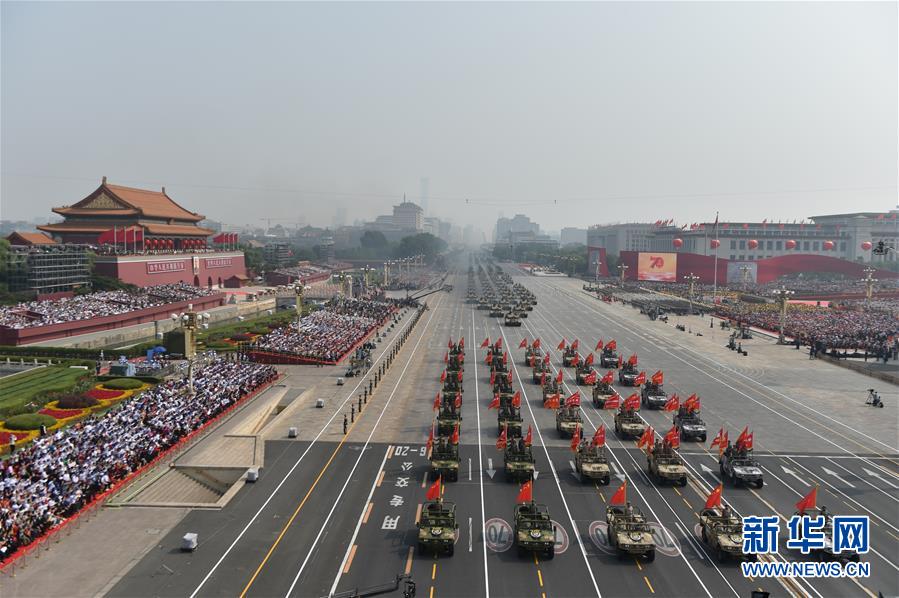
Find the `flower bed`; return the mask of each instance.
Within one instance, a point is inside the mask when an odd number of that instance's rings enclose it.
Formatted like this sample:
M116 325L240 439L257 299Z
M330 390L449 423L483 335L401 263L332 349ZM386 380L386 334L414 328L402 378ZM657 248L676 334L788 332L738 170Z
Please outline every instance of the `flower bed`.
M84 394L99 401L103 401L115 399L121 399L127 396L128 391L103 389L99 385Z
M30 432L18 431L13 431L7 430L0 425L0 445L4 450L8 447L11 437L15 435L17 444L20 444L25 442L29 442L37 436L37 432L29 431Z
M37 413L55 418L57 420L66 420L86 415L90 412L91 408L73 409L60 409L53 407L57 402L53 402Z

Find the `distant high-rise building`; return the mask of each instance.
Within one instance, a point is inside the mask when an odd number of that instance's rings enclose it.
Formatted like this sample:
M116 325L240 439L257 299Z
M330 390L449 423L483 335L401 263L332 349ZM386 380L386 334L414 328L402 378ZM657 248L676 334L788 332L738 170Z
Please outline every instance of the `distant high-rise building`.
M585 229L569 227L566 227L561 230L560 239L560 243L563 247L567 245L576 244L586 245L587 239L587 230Z
M393 207L393 225L402 230L420 232L423 228L423 211L421 207L414 203L404 200L402 203Z
M346 206L339 202L336 206L334 215L333 220L333 227L336 229L345 226L347 217L347 211Z
M540 232L538 223L530 221L530 218L522 214L517 214L511 218L500 217L497 221L494 236L494 241L498 241L508 240L512 233L530 233L536 236Z

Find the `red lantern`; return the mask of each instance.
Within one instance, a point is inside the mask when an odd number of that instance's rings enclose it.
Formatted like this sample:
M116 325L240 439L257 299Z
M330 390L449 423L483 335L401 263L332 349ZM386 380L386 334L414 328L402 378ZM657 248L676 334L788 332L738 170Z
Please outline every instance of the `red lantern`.
M683 240L679 238L675 238L673 241L673 244L675 248L681 248L683 245Z
M868 241L864 241L863 243L862 241L861 248L865 251L867 251L872 249L873 245L872 243Z
M170 249L174 248L174 243L173 239L167 239L166 244L167 244L167 248Z
M795 249L797 246L797 242L794 240L786 240L785 245L786 249L791 250Z
M823 242L823 249L826 250L833 250L835 247L835 243L832 241L828 240Z
M720 245L720 241L717 239L713 239L710 241L710 245L712 249L717 249Z
M748 241L748 248L751 249L755 249L757 248L759 244L757 240L753 239L752 239Z

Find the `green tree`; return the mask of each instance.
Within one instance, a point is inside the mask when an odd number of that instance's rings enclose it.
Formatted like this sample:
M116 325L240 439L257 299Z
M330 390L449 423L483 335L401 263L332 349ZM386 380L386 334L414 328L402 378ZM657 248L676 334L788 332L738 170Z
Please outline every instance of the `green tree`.
M363 248L370 249L383 249L388 246L388 242L384 234L380 231L368 230L361 236L360 243Z
M6 293L8 290L7 275L9 252L10 244L8 240L0 238L0 293Z
M404 237L395 251L396 257L407 257L415 255L423 254L429 259L433 258L439 253L447 249L447 243L440 239L429 233L420 233L420 234Z

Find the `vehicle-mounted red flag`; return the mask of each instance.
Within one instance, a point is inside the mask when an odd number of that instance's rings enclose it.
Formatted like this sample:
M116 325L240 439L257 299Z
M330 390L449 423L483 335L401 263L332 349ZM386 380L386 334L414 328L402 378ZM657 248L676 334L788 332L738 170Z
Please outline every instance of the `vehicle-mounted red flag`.
M512 407L516 408L520 408L521 404L521 396L520 391L516 391L511 400L511 403Z
M749 435L749 429L747 425L738 437L736 441L736 449L740 449L745 442Z
M597 375L595 371L593 371L585 377L584 378L584 384L587 385L593 385L595 384L597 379Z
M531 502L533 501L532 484L532 480L527 480L521 487L516 499L516 504L521 504Z
M608 371L603 377L601 380L602 383L607 384L612 384L614 379L614 375L612 371Z
M486 348L490 346L490 344L489 337L488 337L484 339L480 346L482 348Z
M541 387L546 385L546 381L547 377L546 372L542 372L541 374L541 378L540 383Z
M654 434L654 430L651 426L647 426L637 443L637 448L643 448L644 446L651 447L653 439Z
M502 359L503 366L504 365L506 365L508 356L507 352L503 352Z
M705 509L710 509L717 508L721 506L721 500L722 496L723 484L719 484L718 486L711 491L709 495L705 504Z
M697 411L701 411L701 399L695 394L693 394L686 400L684 405L689 412Z
M589 366L593 364L594 362L594 357L593 353L591 353L585 358L584 363L585 366Z
M575 391L574 393L565 399L565 407L580 407L580 391Z
M653 384L658 385L663 385L664 376L662 371L658 370L652 375L651 380Z
M618 364L617 362L618 368L621 368L623 363L623 358L619 354L618 359Z
M454 444L459 444L459 424L457 423L454 428L453 435L452 433L451 439L451 443Z
M575 430L570 443L570 447L573 452L577 452L580 441L580 435L581 431L580 428L580 424L576 424Z
M485 358L485 362L487 365L491 365L493 361L493 353L488 353Z
M711 441L710 448L713 448L720 445L721 441L725 435L725 430L722 426L717 434Z
M448 341L447 347L448 349L452 349L453 347L453 343L451 337L450 337Z
M674 393L666 402L664 408L664 412L673 412L678 410L680 406L679 401L679 397Z
M433 403L433 407L434 411L439 410L441 401L440 400L440 395L438 392Z
M512 381L513 377L512 378L512 373L513 372L509 371L507 373L507 380L511 385Z
M561 369L557 372L556 378L556 380L555 378L557 384L562 384L563 377L563 373Z
M596 345L595 350L596 351L600 351L603 347L603 340L601 339L599 339Z
M646 383L646 375L644 371L642 371L635 377L634 382L634 386L640 386Z
M527 347L528 343L527 339L526 337L522 339L519 344L519 348L523 348Z
M460 383L463 379L463 373L460 369L457 374L457 378Z
M494 345L497 350L501 348L502 346L503 339L501 337L499 338L498 338Z
M441 374L440 379L441 382L445 382L447 377L447 373L445 369Z
M426 451L429 459L430 458L431 452L433 446L434 436L434 432L433 421L429 432L429 436L426 445Z
M663 441L673 448L677 449L680 445L680 439L679 432L676 426L672 426L672 428L664 435Z
M527 433L524 438L524 442L525 446L531 446L532 444L532 429L530 425L529 426Z
M753 439L754 433L749 433L743 440L742 442L738 441L735 447L739 450L743 450L748 451L753 450Z
M448 352L445 352L444 359L444 363L448 363Z
M531 355L528 360L528 364L530 367L534 367L535 365L535 356Z
M557 350L564 350L566 346L566 342L564 338L563 338L557 347Z
M502 431L496 442L496 446L497 450L505 450L507 443L507 426L504 426Z
M544 355L543 362L546 366L547 365L550 363L550 358L549 354L545 354L547 355Z
M461 337L459 341L458 345L460 348L464 348L464 343L465 345L464 338L465 337Z
M538 349L540 346L541 340L538 338L533 341L532 346L534 349Z
M579 354L577 353L576 352L571 361L571 365L573 366L577 366L579 364L580 358Z
M626 496L627 481L626 478L610 499L609 504L613 506L621 506L625 505L627 501Z
M636 366L638 362L638 358L636 353L633 353L628 359L628 364L633 365L631 366Z
M455 403L454 403L457 410L461 408L462 404L462 399L461 394L457 394L456 396Z
M606 349L610 351L614 351L617 347L617 343L615 339L611 339L605 346L605 350Z
M495 384L495 380L496 376L495 372L491 372L490 377L490 384L493 385Z
M593 446L598 448L605 446L606 441L605 436L605 429L604 424L601 424L596 430L594 434L592 442Z
M621 396L617 393L605 401L603 408L606 410L611 410L618 409L621 403Z
M544 406L549 409L557 409L560 407L561 395L558 393L548 396L546 401L544 402Z
M579 345L579 339L575 339L571 344L571 349L576 351L578 349Z
M623 409L625 410L638 411L640 408L640 397L637 393L633 393L623 402Z
M431 501L435 501L440 499L442 493L441 482L441 478L442 477L438 476L437 480L431 485L426 493L426 500Z
M813 489L798 502L795 504L799 515L803 515L806 510L811 510L816 508L816 501L818 486L816 485Z
M498 394L496 394L491 402L488 406L488 410L496 408L498 409L500 406L500 398Z

